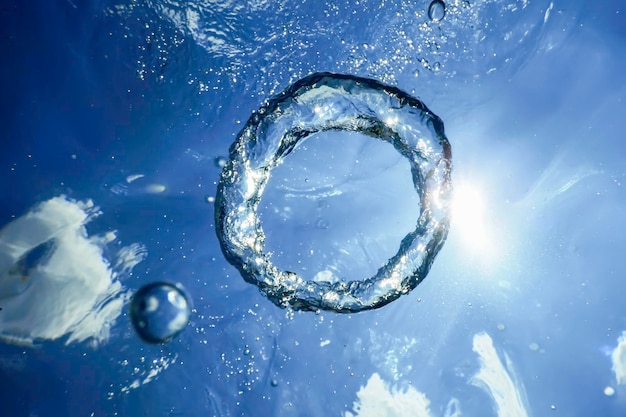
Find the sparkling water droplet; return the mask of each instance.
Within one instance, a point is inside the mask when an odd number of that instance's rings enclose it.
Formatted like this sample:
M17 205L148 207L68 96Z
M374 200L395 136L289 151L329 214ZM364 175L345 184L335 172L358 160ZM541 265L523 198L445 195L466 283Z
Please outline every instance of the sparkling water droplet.
M149 343L164 343L169 341L187 326L191 311L190 301L181 286L162 282L155 282L147 285L139 289L134 295L130 304L130 318L136 333L145 341Z
M430 4L428 8L428 16L431 21L437 22L443 19L445 15L445 3L441 0L433 0Z
M271 386L273 387L277 387L279 383L277 379L272 379L271 382Z

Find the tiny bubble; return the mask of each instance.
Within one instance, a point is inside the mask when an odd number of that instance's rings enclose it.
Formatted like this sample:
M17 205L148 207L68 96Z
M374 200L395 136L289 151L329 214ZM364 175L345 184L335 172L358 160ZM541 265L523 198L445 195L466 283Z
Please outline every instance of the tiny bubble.
M145 342L158 344L169 342L187 326L191 312L191 304L182 286L163 282L152 282L139 289L133 296L130 303L130 318L136 332Z
M222 168L226 165L226 158L220 156L215 158L214 162L217 167Z

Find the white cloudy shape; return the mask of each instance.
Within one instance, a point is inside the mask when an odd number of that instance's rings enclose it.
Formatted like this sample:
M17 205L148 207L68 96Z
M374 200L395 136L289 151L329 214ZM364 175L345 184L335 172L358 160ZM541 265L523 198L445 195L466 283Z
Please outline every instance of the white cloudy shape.
M405 390L399 390L387 385L376 372L370 378L365 386L360 389L357 393L357 400L352 407L355 414L348 412L345 413L345 417L431 417L429 409L430 402L424 394L411 387Z
M486 333L482 332L475 335L473 339L473 351L478 354L480 361L480 370L471 378L470 383L482 389L487 392L495 403L495 407L498 417L528 417L528 412L525 405L525 400L524 387L518 380L513 370L512 363L506 354L504 354L505 365L495 350L491 337Z
M142 174L133 174L135 175L130 175L126 177L126 182L130 184L132 182L136 180L144 177L144 175Z
M105 245L116 238L115 232L89 237L84 225L101 213L92 201L74 201L62 196L42 202L26 214L9 223L0 230L0 340L11 343L28 345L38 340L52 340L67 336L66 343L79 342L89 339L96 343L108 339L110 327L120 314L127 297L115 271L102 252ZM137 245L128 250L120 250L121 257L114 262L121 271L127 272L146 254Z
M612 352L611 354L612 364L612 369L615 375L616 380L619 385L626 385L626 332L623 332L621 336L618 339L618 344Z

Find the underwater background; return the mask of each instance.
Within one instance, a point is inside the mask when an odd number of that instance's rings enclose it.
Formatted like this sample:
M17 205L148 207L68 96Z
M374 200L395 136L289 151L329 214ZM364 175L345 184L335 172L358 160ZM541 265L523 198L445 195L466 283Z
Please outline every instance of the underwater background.
M522 0L430 1L289 1L153 1L5 0L0 7L0 107L0 381L0 416L401 416L623 416L626 412L626 285L621 267L626 244L626 142L626 11L620 2ZM372 79L416 98L442 121L451 149L450 197L446 204L446 235L417 287L381 308L353 313L278 306L245 279L224 253L215 212L221 173L235 156L230 145L264 105L304 77L322 71ZM257 209L265 231L265 247L278 268L296 272L312 283L337 273L350 281L373 275L393 255L424 209L408 162L391 146L366 135L332 130L315 134L276 165ZM156 282L175 292L172 321L183 326L162 339L144 341L131 308L137 290ZM141 308L151 311L151 298Z

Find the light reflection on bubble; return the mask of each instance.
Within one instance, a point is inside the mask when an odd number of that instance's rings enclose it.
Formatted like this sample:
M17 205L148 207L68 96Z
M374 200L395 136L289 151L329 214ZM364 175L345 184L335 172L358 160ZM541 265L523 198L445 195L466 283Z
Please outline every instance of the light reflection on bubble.
M375 80L338 74L318 73L302 79L274 98L252 116L232 146L219 183L215 207L216 229L222 250L229 262L238 268L245 280L258 286L264 295L278 306L310 311L322 309L340 312L352 312L382 307L412 290L425 278L435 257L445 240L448 229L448 202L450 190L451 150L444 133L442 121L421 102L396 88L384 85ZM265 236L257 210L271 171L301 143L315 133L334 131L357 132L389 143L410 162L413 184L420 199L419 216L415 229L403 238L396 253L373 276L351 281L336 278L320 280L328 275L326 271L316 272L314 281L307 281L294 272L281 270L273 264L270 254L265 252Z

